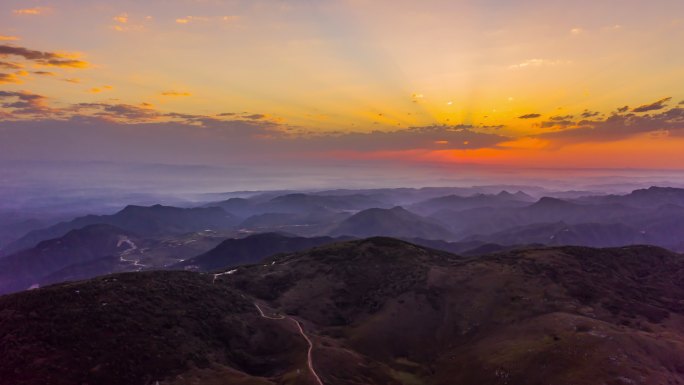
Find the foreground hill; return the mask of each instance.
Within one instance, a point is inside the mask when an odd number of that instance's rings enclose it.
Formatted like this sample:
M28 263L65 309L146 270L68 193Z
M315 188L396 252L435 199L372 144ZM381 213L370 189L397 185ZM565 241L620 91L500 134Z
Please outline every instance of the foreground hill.
M518 250L468 259L389 238L374 238L328 245L301 252L274 256L268 263L241 267L221 275L186 272L149 272L111 276L0 297L0 382L30 384L116 383L137 384L331 384L393 384L678 384L684 375L684 258L660 248L642 246L614 249L571 247Z
M213 285L211 277L187 272L143 272L121 274L80 283L60 285L0 298L2 313L0 344L0 384L62 384L154 384L156 380L175 377L197 368L209 367L221 373L222 383L240 383L247 372L254 380L250 384L270 384L259 377L288 377L296 379L304 377L292 371L306 360L306 344L292 325L269 322L259 316L250 300L225 285Z
M169 206L156 205L147 207L131 205L112 215L90 215L74 219L68 222L62 222L47 228L33 231L9 245L3 251L4 255L35 246L40 241L60 237L72 230L95 224L108 224L147 237L151 236L174 235L205 230L221 230L231 228L240 221L231 214L218 207L198 208L181 208Z
M259 263L265 258L278 253L290 253L343 240L339 238L325 237L314 237L310 238L291 236L275 233L254 234L244 238L227 239L211 250L207 252L176 264L171 268L201 271L210 271L222 268L226 269L240 265Z

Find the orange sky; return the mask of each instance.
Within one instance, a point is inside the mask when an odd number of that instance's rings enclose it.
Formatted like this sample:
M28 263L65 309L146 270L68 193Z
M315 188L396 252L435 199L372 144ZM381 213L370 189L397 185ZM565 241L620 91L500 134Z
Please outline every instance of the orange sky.
M0 161L39 157L88 161L126 152L139 161L232 164L261 152L274 162L284 159L345 161L378 159L422 163L469 163L523 168L552 167L684 169L684 49L684 2L677 0L580 0L570 3L555 0L409 1L334 0L322 2L259 0L91 1L66 0L53 2L6 0L0 8ZM176 135L165 144L132 153L140 136L150 137L159 128ZM37 136L46 130L64 130L47 152ZM196 143L179 154L168 152L184 143ZM91 150L96 146L113 146L100 152Z

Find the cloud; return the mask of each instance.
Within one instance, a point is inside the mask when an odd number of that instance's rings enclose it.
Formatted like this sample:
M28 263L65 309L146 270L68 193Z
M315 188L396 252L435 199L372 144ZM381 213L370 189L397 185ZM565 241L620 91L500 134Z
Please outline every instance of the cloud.
M242 117L246 119L254 120L258 120L263 119L267 116L263 114L250 114L248 115L243 115Z
M209 19L211 18L200 16L187 16L185 17L176 19L176 23L181 24L188 24L191 22L199 22L197 21L203 22L211 20Z
M596 120L583 120L576 122L571 122L566 129L559 131L537 135L538 138L550 140L558 144L586 142L600 142L620 140L641 134L656 133L666 133L673 136L684 136L684 108L677 107L655 114L641 116L633 113L623 114L613 114L604 119Z
M128 23L129 18L127 13L123 13L114 17L113 16L113 20L119 23L124 24Z
M86 68L90 65L87 62L75 59L50 59L48 60L41 60L36 62L39 64L45 66L59 67L72 68Z
M584 30L581 28L577 27L570 29L570 33L574 35L579 35L584 33Z
M0 61L0 68L15 69L20 69L24 67L21 64L9 62Z
M72 106L71 110L77 113L72 116L92 116L112 121L123 122L141 122L154 121L163 115L146 104L139 106L127 104L88 103L79 103Z
M87 62L73 58L74 55L33 50L18 46L10 45L0 45L0 57L15 56L23 57L26 60L31 61L39 65L59 67L84 68L90 64Z
M35 7L33 8L29 8L13 10L13 13L19 15L38 15L43 13L49 9L46 7Z
M629 111L629 106L624 106L617 109L618 114L619 113L624 113L628 111Z
M554 66L568 64L571 62L558 60L538 59L530 59L523 62L509 66L509 69L520 69L535 68L547 66Z
M77 78L63 78L65 79L61 79L66 82L73 83L78 84L76 83L81 83L81 80Z
M570 120L571 118L570 119L560 120L552 120L541 122L540 127L543 128L565 128L570 126L574 126L576 124L574 121Z
M19 38L15 36L12 36L0 35L0 41L14 41L19 40Z
M300 142L297 149L303 151L314 149L318 151L349 151L362 152L385 151L400 151L418 149L465 149L492 148L501 143L508 142L510 138L502 135L479 132L477 127L469 125L459 125L455 126L425 126L389 131L353 132L342 132L336 133L332 132L299 136L292 140Z
M125 156L129 159L165 162L170 161L198 162L219 160L229 162L248 159L258 162L264 162L263 153L269 153L269 159L302 159L311 157L338 161L345 153L373 157L381 152L451 150L469 150L481 148L496 148L499 144L511 141L511 137L485 132L489 127L467 125L414 127L389 131L352 132L344 131L309 131L271 119L265 114L250 113L226 114L209 116L159 111L149 104L131 104L104 102L80 103L64 107L50 108L45 97L24 92L2 92L0 96L0 112L3 116L0 133L0 159L4 150L27 158L56 156L77 159L108 158ZM36 146L37 142L44 143L44 148ZM326 158L325 153L337 154Z
M109 27L119 32L134 31L141 31L145 30L145 26L144 22L152 20L152 16L146 16L143 20L145 21L136 23L127 13L122 13L118 15L113 17L112 20L116 23Z
M0 84L18 83L22 82L20 78L16 74L12 73L6 74L8 73L0 73Z
M531 114L527 114L519 116L518 119L535 119L540 117L543 115L536 113L529 113Z
M162 96L182 97L185 97L193 95L189 92L175 91L166 91L161 93Z
M197 22L210 22L215 23L219 22L226 23L232 23L237 21L241 18L236 15L226 15L224 16L209 17L203 16L188 16L176 18L175 21L178 24L185 25Z
M36 117L45 117L55 113L59 115L58 111L52 108L47 105L47 97L25 91L0 91L0 108L11 110L11 113L16 119L17 115L22 116L30 115Z
M99 87L95 87L88 90L89 93L100 93L109 90L113 89L113 86L107 85L106 85Z
M37 75L48 76L54 76L57 75L53 72L45 71L33 71L32 73Z
M567 115L563 116L553 116L549 118L549 120L554 121L565 121L571 119L575 118L574 117L573 115Z
M643 105L633 109L633 112L646 112L660 110L666 107L667 102L668 102L673 98L669 97L666 97L650 104Z
M598 116L599 115L602 113L594 111L584 110L580 117L582 117L586 119Z

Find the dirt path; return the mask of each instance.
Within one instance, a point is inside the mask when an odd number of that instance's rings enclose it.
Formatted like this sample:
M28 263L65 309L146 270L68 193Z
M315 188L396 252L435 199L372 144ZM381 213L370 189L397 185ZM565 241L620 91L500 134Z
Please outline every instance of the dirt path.
M318 385L324 385L322 381L316 372L313 364L312 357L313 344L312 342L303 329L301 323L297 320L291 317L287 317L282 315L270 316L266 315L256 302L254 304L262 318L274 320L281 320L286 319L290 320L296 324L300 334L306 341L308 345L307 358L307 363L309 370L314 377Z
M237 270L238 269L234 269L221 273L213 274L213 277L212 284L215 284L216 280L219 276L226 275L230 275L236 272Z

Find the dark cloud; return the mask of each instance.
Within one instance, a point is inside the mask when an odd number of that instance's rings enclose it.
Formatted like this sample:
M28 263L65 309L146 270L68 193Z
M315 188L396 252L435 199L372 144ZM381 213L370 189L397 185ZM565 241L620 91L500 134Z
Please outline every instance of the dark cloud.
M417 127L390 131L355 132L308 132L265 119L251 120L239 116L226 119L207 116L177 113L161 113L151 108L124 104L80 103L54 114L54 118L29 119L17 120L17 115L0 123L0 159L41 159L50 158L76 160L120 160L144 162L171 162L217 164L260 164L264 162L286 161L309 162L314 158L336 162L336 153L340 157L389 152L492 148L512 139L506 136L481 132L488 127L466 125ZM20 93L2 92L0 100L10 104L34 100L41 101L40 96Z
M89 103L80 103L72 106L73 111L81 112L85 111L90 113L94 116L111 120L135 122L142 122L151 121L160 118L162 114L146 105L140 106L125 104L90 103Z
M543 115L536 113L530 113L532 114L527 114L517 117L520 119L535 119L540 117Z
M585 120L578 122L571 128L556 132L541 134L539 138L548 139L557 143L614 141L640 134L655 133L661 133L665 132L669 135L680 136L684 135L684 108L672 108L672 109L655 114L641 116L636 114L613 115L601 120Z
M243 118L253 120L258 120L263 119L267 116L263 114L251 114L249 115L243 116Z
M569 120L574 118L574 116L572 115L566 115L562 116L553 116L549 118L549 120L554 121L564 121Z
M599 112L594 111L584 110L582 114L581 113L581 117L587 119L601 115L601 113Z
M624 113L628 111L629 111L629 106L624 106L617 109L618 114L619 113Z
M11 110L10 114L22 116L31 115L35 117L44 117L59 112L47 105L47 98L43 96L24 91L0 91L0 107Z
M643 105L633 109L633 112L646 112L660 110L666 107L667 103L668 102L672 99L671 97L667 97L650 104Z
M32 73L37 75L48 76L55 76L56 74L52 72L46 71L33 71Z
M31 93L24 91L0 91L0 99L7 98L17 98L23 100L30 100L45 99L45 97L41 95Z
M35 63L41 65L59 67L63 67L82 68L88 66L87 62L80 60L71 58L65 55L57 53L32 50L23 47L11 45L0 45L0 57L13 56L18 56Z
M684 105L684 100L683 100L679 102L678 105Z
M568 120L551 120L549 121L545 121L540 124L541 129L542 128L551 128L556 127L563 128L575 125L576 124L574 121Z
M355 151L359 152L378 151L397 151L419 149L465 149L492 148L512 138L492 133L485 133L478 131L483 128L469 125L458 125L456 126L435 126L415 127L391 131L349 132L315 134L298 138L302 144L306 144L302 149L308 148L320 151Z

